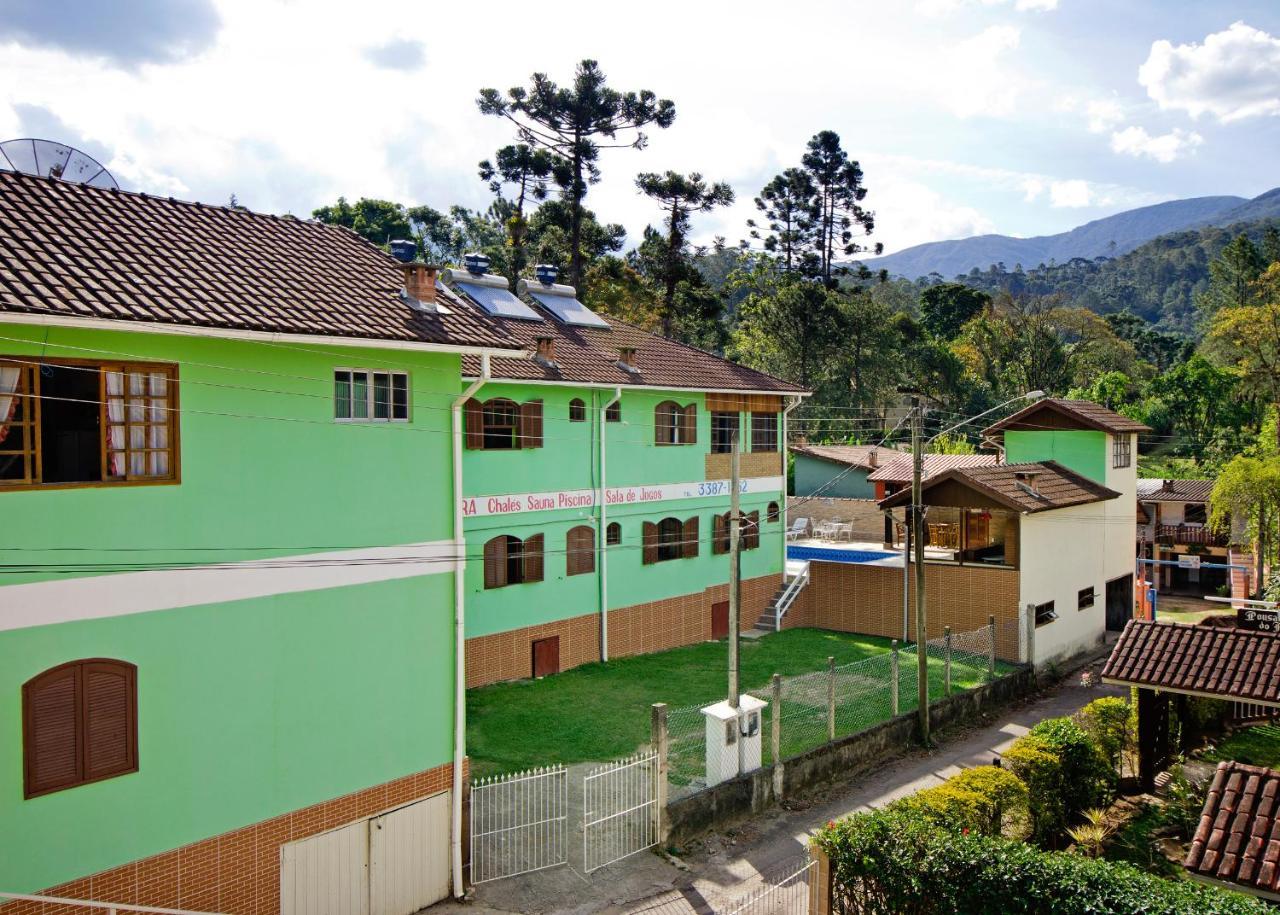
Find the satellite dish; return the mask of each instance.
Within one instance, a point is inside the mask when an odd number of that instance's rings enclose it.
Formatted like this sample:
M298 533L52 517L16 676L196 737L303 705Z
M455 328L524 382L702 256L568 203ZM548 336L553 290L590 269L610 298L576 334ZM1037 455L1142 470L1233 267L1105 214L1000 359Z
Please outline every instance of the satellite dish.
M22 138L0 142L0 167L37 176L58 178L65 181L87 184L99 188L118 189L118 183L105 167L87 153L67 145L48 140L31 138Z

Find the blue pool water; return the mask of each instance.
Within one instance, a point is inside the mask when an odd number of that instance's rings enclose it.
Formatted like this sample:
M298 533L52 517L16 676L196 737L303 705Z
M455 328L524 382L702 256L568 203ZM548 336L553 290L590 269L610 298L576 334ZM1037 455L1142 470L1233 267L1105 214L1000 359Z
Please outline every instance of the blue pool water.
M787 558L795 560L821 560L848 563L865 563L897 556L896 552L850 549L839 549L798 546L787 546Z

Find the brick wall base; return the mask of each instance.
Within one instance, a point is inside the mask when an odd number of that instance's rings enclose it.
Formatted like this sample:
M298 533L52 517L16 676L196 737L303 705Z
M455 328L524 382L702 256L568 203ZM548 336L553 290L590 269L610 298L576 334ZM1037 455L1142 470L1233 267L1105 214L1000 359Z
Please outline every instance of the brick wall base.
M287 843L313 836L450 789L453 765L448 764L314 805L208 839L40 891L38 895L241 915L278 915L280 908L280 847ZM0 915L85 915L87 908L19 901L0 905ZM448 843L447 834L438 839Z
M468 639L466 643L466 676L468 688L506 680L529 678L532 674L532 642L557 635L560 639L560 670L600 661L600 619L595 613L558 621ZM711 639L712 605L728 599L728 584L722 584L694 593L609 611L609 657L621 657L655 652ZM781 584L782 576L775 574L743 580L740 629L749 631Z

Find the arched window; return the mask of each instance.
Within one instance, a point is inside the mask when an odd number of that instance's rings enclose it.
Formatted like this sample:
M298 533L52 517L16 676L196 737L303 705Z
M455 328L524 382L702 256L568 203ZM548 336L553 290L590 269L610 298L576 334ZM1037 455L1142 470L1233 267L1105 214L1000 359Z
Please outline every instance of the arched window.
M137 730L136 666L127 662L108 659L87 659L66 663L37 675L23 685L24 793L28 798L136 771L138 767Z
M484 588L489 589L503 587L508 585L543 581L544 536L537 534L522 540L510 535L498 535L487 542L484 547Z
M644 521L642 560L643 564L649 564L682 558L689 558L698 556L699 528L697 516L682 521L671 516L656 523Z
M586 407L584 401L578 398L574 398L569 403L569 420L572 422L582 422L586 420Z
M780 521L780 510L779 503L775 501L771 501L767 507L767 523L774 523Z
M622 529L619 522L612 522L607 525L606 532L606 545L612 546L619 545L622 539Z
M694 403L685 408L673 401L664 401L655 407L655 444L660 445L679 445L696 443L697 412Z
M481 450L507 450L542 447L543 441L543 403L540 399L518 404L508 398L496 397L482 403L474 398L465 403L466 448Z
M595 572L595 533L592 527L585 525L581 525L571 528L566 534L566 544L567 576Z

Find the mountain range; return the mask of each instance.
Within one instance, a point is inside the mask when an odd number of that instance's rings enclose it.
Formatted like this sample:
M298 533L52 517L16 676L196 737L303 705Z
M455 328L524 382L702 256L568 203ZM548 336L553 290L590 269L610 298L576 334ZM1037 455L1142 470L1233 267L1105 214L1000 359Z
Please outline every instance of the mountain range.
M1131 251L1148 241L1164 234L1209 226L1222 226L1280 217L1280 188L1275 188L1252 199L1234 196L1212 196L1176 200L1126 211L1090 222L1060 234L1023 238L994 234L921 244L887 255L862 261L871 270L887 269L890 275L914 279L936 273L947 279L1002 263L1010 270L1020 263L1026 269L1053 262L1061 264L1076 258L1115 257Z

